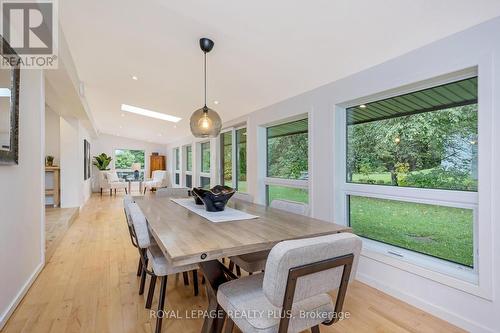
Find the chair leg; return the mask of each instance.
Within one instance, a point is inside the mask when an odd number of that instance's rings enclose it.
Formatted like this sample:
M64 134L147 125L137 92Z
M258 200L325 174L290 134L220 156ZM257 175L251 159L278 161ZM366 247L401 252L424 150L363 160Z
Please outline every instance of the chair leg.
M125 189L125 193L128 194L127 188L123 188Z
M189 281L188 272L183 272L183 276L184 284L185 286L189 286Z
M100 194L102 198L103 191L102 187L101 189L100 187Z
M238 278L240 275L241 277L241 270L239 266L237 264L236 266L236 270Z
M197 270L193 270L192 273L193 277L194 295L197 296L198 296L199 292L198 283L198 274Z
M115 187L114 191L115 197L117 192L116 188Z
M153 299L156 283L157 276L156 275L152 275L150 281L150 285L149 287L147 299L145 307L147 309L151 309L151 307Z
M233 272L234 268L234 262L230 260L228 269L232 272Z
M145 186L144 189L144 193L143 193L145 196L147 188Z
M163 314L167 288L167 276L162 276L161 279L160 295L159 296L158 309L157 313L156 326L155 333L159 333L161 332L162 320Z
M312 326L311 331L313 333L320 333L319 325L317 325L313 327Z
M141 276L142 270L142 261L140 257L139 259L138 268L137 272L137 276Z
M224 333L232 333L234 328L234 323L230 317L228 316L226 320L225 329Z
M112 196L112 189L110 189L110 196Z
M146 267L143 266L143 268L141 278L140 284L139 295L143 295L145 286L146 274L146 270L148 261L146 258L146 263L145 261Z

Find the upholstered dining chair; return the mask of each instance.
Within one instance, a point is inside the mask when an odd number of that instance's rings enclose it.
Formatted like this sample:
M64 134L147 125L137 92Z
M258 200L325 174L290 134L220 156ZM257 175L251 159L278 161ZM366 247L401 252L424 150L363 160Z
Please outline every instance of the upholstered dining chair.
M298 332L311 328L313 333L320 333L319 324L331 325L342 317L342 308L349 280L354 278L362 244L360 237L350 233L340 233L330 235L305 239L285 241L279 243L270 251L264 274L258 274L230 281L218 286L217 301L228 316L226 324L226 333L232 332L234 325L238 326L244 333ZM327 293L337 289L337 296L334 307L331 296Z
M134 200L132 196L127 194L124 198L123 201L126 220L130 238L131 242L134 247L138 248L138 245L132 222L132 219L130 214L129 205L134 202ZM142 272L142 262L141 258L139 258L137 274L137 276L140 276Z
M234 257L230 257L229 269L233 271L233 265L236 264L236 271L238 276L241 276L240 267L251 275L255 272L259 272L264 270L269 252L268 250L236 256ZM273 208L290 212L295 214L304 215L308 215L308 205L298 202L286 200L276 199L270 203L270 207Z
M142 274L141 279L140 294L143 294L146 274L150 275L151 279L146 304L146 308L150 309L152 304L157 277L160 277L161 281L156 323L155 332L157 333L161 332L163 312L166 299L167 283L168 275L189 271L195 272L199 265L195 264L180 266L172 266L167 260L151 235L144 215L136 203L129 203L129 209L135 234L137 238L139 252L142 262ZM148 263L151 263L151 269L148 269Z
M157 189L162 187L167 186L168 179L167 178L167 171L163 170L156 170L152 172L152 179L148 180L143 183L144 187L144 194L146 193L147 189L151 190L153 189Z
M181 187L167 187L163 188L158 188L155 194L156 197L172 197L176 198L189 197L189 193L190 189L189 188ZM188 272L183 272L183 277L184 283L187 287L189 284ZM198 288L197 281L193 281L195 291L195 295L199 294L198 293ZM196 273L197 272L193 272L193 277Z

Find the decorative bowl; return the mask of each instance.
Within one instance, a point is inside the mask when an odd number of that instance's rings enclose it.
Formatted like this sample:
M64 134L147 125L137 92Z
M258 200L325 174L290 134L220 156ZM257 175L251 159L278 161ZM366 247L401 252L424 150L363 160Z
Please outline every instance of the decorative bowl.
M223 211L229 199L234 195L235 191L234 189L227 186L216 185L216 186L209 190L201 188L193 188L192 192L195 196L195 200L198 205L199 199L205 206L206 210L210 212L214 212Z

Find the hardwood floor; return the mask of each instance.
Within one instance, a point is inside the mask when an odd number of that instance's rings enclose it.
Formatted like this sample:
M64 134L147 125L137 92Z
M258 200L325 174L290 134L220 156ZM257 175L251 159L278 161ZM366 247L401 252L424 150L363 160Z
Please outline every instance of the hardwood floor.
M82 210L79 216L64 236L54 254L6 325L3 332L151 332L154 327L154 319L150 319L148 310L144 309L144 298L138 295L139 280L136 276L138 253L131 245L124 219L121 196L114 197L94 195ZM454 326L359 282L354 282L349 288L344 309L351 317L329 327L321 326L321 332L464 332ZM200 296L194 297L192 288L183 286L182 278L171 276L168 285L166 310L176 310L183 316L193 310L203 310L206 306L205 288L200 288ZM202 324L202 319L165 319L162 332L199 332Z
M79 212L79 207L73 208L46 208L45 214L46 222L45 229L46 247L45 257L47 262L49 261L58 246L64 235L74 221L77 217Z

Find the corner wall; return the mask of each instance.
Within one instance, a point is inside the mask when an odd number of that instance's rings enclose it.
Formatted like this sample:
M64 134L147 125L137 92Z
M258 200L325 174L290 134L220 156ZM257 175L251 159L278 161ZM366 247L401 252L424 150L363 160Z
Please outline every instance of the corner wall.
M20 80L19 126L19 165L9 166L0 165L0 266L2 270L0 277L0 329L1 329L44 265L44 174L45 136L45 97L43 72L39 70L30 69L21 71Z

